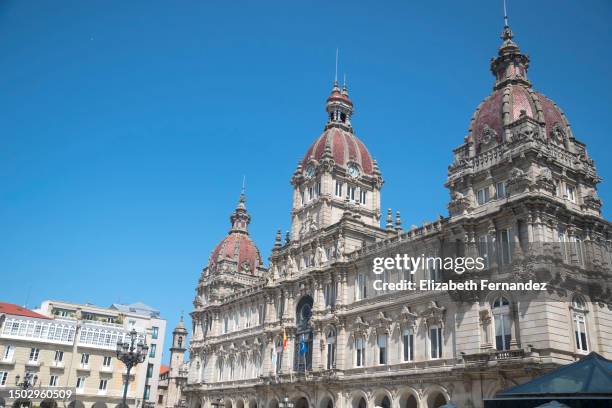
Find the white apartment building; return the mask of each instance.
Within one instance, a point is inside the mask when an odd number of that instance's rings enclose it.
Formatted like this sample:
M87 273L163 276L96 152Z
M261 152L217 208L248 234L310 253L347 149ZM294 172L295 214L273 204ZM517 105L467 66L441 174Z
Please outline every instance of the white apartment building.
M149 354L144 362L136 367L130 374L127 402L130 407L136 408L154 403L157 389L157 373L160 365L166 321L160 318L159 312L143 304L125 305L113 305L109 308L48 300L42 303L40 309L30 310L8 303L0 303L0 387L14 387L18 379L23 379L28 372L37 377L36 387L75 387L77 395L76 401L71 403L71 408L109 408L120 403L125 380L126 369L123 363L116 358L116 341L129 341L129 330L137 330L139 341L145 340L149 346Z

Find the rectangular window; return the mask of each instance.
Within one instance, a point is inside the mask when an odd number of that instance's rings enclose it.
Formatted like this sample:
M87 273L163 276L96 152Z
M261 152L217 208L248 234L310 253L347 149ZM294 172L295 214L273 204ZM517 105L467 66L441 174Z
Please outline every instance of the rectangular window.
M105 391L107 390L108 380L106 379L101 379L99 383L99 391Z
M326 366L328 370L330 370L334 368L335 362L335 352L336 346L335 341L335 337L331 336L327 338L327 362Z
M348 186L348 192L349 200L353 202L355 201L356 186Z
M336 180L335 189L335 196L340 197L342 197L343 185L344 184Z
M576 346L578 350L584 352L588 352L588 347L586 329L585 316L582 314L575 314L574 317Z
M336 300L336 283L334 282L329 282L325 284L324 295L325 301L325 305L326 307L330 307L335 306Z
M497 182L496 185L496 198L498 199L505 198L507 193L506 190L506 186L505 182Z
M558 179L553 179L554 189L554 195L558 197L561 195L560 182Z
M89 356L91 356L87 353L83 353L81 357L81 365L83 366L87 366L89 362Z
M300 190L300 199L301 205L304 205L305 203L305 195L304 190Z
M3 361L12 361L14 356L15 347L11 345L6 345L4 351L3 357Z
M156 354L156 344L151 344L150 346L150 350L149 357L151 358L155 358Z
M8 376L8 372L2 371L0 371L0 386L5 386L7 383Z
M363 367L365 364L365 341L363 337L357 337L355 341L356 356L355 365L357 367Z
M81 390L84 389L85 381L85 377L82 376L77 378L76 386L76 390L77 389Z
M314 196L314 190L312 186L308 187L308 199L309 201L313 200Z
M111 362L112 358L111 356L104 356L103 359L103 366L105 367L109 367L111 366Z
M40 350L37 348L31 348L29 359L30 362L37 362L39 357Z
M442 329L439 327L435 327L430 330L430 345L431 355L430 353L432 359L437 359L442 357Z
M575 202L575 187L571 185L567 184L566 185L566 197L569 201L574 202Z
M318 197L321 195L321 183L319 182L318 181L315 185L315 196Z
M158 397L158 404L163 404L163 394L159 394Z
M57 387L59 382L59 377L56 375L51 375L49 381L49 387Z
M148 378L152 378L153 376L154 364L149 363L147 367L147 371L146 376Z
M506 265L510 264L511 260L511 233L510 229L504 229L500 231L500 249L501 261L502 265Z
M356 277L356 300L361 300L366 298L367 296L367 282L366 275L362 273L358 273Z
M146 400L149 400L150 396L151 385L146 385L145 387L144 394L143 398Z
M581 237L577 236L575 236L573 245L576 256L577 261L579 265L584 265L584 259L583 242Z
M378 342L379 356L378 363L381 364L387 364L387 335L378 335L377 342Z
M484 188L477 190L477 195L476 193L477 200L478 205L482 205L489 201L490 201L490 191L488 186Z
M159 328L154 326L152 328L152 339L157 339L158 337Z
M55 362L59 362L58 363L63 361L64 353L65 352L57 350L55 353L54 360Z
M365 205L366 203L367 195L367 191L362 189L360 191L360 198L359 200L360 204Z
M409 328L403 330L403 361L412 361L414 358L414 350L413 352L414 345L414 341L413 330Z
M258 321L259 325L263 325L263 324L265 320L265 312L264 305L262 304L258 306Z

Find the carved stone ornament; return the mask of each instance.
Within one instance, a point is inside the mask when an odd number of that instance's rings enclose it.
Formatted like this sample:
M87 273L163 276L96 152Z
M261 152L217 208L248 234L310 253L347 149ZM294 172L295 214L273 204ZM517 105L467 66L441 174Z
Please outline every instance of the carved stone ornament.
M554 193L555 187L553 178L552 173L550 169L545 167L540 170L540 174L536 177L536 185L540 188L551 193Z
M594 190L583 197L583 202L585 207L593 209L596 211L600 211L600 210L602 206L602 201Z
M553 125L550 135L553 141L561 145L565 145L566 135L565 129L564 128L561 123L557 122Z
M408 307L404 306L400 314L400 321L403 327L416 329L418 316L414 313L412 313Z
M386 316L383 311L379 312L375 320L376 328L378 334L385 334L390 332L391 322L392 324L392 319L387 317Z
M426 309L421 313L421 317L423 318L424 322L427 326L440 325L442 328L444 325L444 314L446 309L437 305L435 301L430 301Z
M507 187L510 194L519 193L524 191L529 186L531 181L528 176L524 171L519 168L513 168L510 172L510 176L507 183Z
M489 146L492 142L496 140L498 135L496 131L493 129L487 124L485 124L482 134L480 138L480 143L485 146Z
M461 193L457 191L454 191L450 202L448 206L451 215L463 215L470 212L473 208L470 202L470 200Z
M363 335L367 334L367 332L369 328L369 324L363 320L362 316L358 316L355 320L352 326L352 331L354 336L359 334Z

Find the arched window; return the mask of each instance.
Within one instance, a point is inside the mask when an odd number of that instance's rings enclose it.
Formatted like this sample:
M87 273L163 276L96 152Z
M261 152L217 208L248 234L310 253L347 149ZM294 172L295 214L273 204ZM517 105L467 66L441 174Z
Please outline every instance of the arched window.
M493 314L495 331L496 349L499 350L508 350L510 346L511 336L511 325L510 302L504 297L499 297L494 300L492 314Z
M574 328L575 335L576 347L579 352L585 352L585 353L589 351L588 342L586 322L586 315L587 311L586 304L583 298L579 296L574 296L572 303L572 316Z
M355 339L355 348L356 352L355 359L355 366L358 367L363 367L365 364L365 352L366 342L364 337L362 336L357 336Z
M377 341L379 354L378 359L378 364L387 364L387 361L388 337L386 333L384 334L379 334L377 337Z
M327 345L327 364L326 366L328 370L333 369L335 366L336 344L336 332L334 328L331 328L327 333L326 343Z

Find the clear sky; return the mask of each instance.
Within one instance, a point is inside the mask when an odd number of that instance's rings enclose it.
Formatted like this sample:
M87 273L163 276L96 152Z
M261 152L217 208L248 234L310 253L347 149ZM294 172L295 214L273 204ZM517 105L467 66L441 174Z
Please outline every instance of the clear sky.
M476 105L491 92L493 80L488 63L497 50L502 23L502 1L398 1L394 2L316 1L310 2L264 1L1 1L0 7L0 300L33 306L48 298L99 304L141 301L160 309L172 329L182 311L190 312L197 278L215 244L229 231L229 215L237 201L243 174L247 177L248 208L252 216L251 233L267 259L277 228L289 229L291 193L290 179L297 162L325 125L324 103L333 81L335 49L340 48L340 73L346 72L356 111L353 122L357 133L378 161L386 182L382 191L382 206L400 210L406 227L447 214L448 193L443 186L452 149L461 143ZM531 56L530 78L535 88L556 101L568 116L576 137L585 142L604 180L599 189L608 219L612 213L611 147L612 1L509 0L510 23L521 49Z

